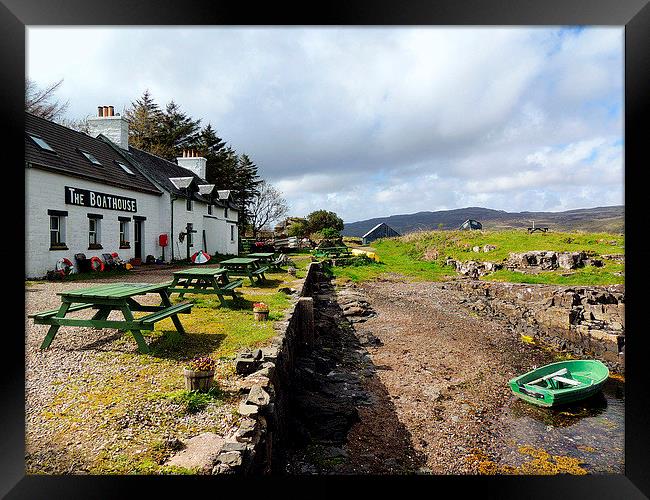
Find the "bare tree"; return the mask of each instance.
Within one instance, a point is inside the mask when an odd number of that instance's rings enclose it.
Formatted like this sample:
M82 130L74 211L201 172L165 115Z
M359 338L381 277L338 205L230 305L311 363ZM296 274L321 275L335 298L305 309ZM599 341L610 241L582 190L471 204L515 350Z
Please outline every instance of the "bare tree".
M288 206L286 200L282 197L282 193L270 184L264 181L258 187L259 195L254 198L250 206L250 225L253 233L253 237L256 237L261 228L285 216L288 212Z
M55 121L62 116L69 106L69 101L62 102L55 98L55 94L63 82L63 79L49 85L42 89L33 81L27 78L25 89L25 110L33 114L49 120Z

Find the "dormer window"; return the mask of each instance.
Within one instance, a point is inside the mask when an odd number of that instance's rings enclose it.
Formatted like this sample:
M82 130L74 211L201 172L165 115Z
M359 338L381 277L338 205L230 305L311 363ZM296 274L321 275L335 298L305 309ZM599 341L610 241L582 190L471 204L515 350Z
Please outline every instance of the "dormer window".
M96 165L101 166L101 163L90 153L86 151L80 150L79 151L87 160Z
M128 167L123 163L121 162L116 161L117 165L119 165L126 173L131 175L135 175L135 173Z
M45 140L38 136L32 134L28 134L28 135L33 142L42 149L47 151L54 152L56 151L45 141Z

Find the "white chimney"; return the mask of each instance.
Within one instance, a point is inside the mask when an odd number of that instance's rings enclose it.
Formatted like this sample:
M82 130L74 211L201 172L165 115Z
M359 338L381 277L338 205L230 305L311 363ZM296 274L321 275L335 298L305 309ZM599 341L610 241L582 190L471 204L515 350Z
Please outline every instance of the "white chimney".
M177 158L177 162L179 166L183 167L191 171L201 178L201 179L205 180L207 159L203 157L195 150L183 150L183 156Z
M89 132L92 137L96 137L101 134L105 136L122 149L128 150L128 139L129 135L128 120L120 115L114 115L114 106L98 106L98 116L89 118L88 121Z

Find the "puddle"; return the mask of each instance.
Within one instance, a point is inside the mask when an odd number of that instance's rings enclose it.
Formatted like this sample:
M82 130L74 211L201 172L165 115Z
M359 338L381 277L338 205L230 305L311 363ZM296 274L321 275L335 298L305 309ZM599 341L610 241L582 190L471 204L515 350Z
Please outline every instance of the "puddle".
M575 458L583 462L580 466L589 473L624 473L624 383L610 378L604 385L600 393L587 400L555 409L548 409L535 406L513 397L503 416L504 429L509 433L505 436L506 447L501 453L500 465L521 466L529 457L522 453L521 447L530 447L544 451L551 455L565 456Z

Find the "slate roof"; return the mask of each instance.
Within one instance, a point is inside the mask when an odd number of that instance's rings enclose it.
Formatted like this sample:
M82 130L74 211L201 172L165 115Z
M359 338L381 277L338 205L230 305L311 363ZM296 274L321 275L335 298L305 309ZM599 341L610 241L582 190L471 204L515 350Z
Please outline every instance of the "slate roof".
M129 146L128 153L121 150L130 163L139 169L153 181L167 191L179 197L186 198L186 190L177 188L168 178L181 177L191 177L194 179L190 187L191 195L193 199L207 203L210 201L209 196L204 196L198 193L198 184L208 184L208 182L200 177L192 171L166 159L157 156L134 147ZM229 207L236 209L233 204L225 201L218 199L217 186L212 190L212 204L225 207L227 202Z
M26 112L25 117L25 162L34 167L74 177L86 179L109 185L142 192L161 195L161 191L141 172L133 169L134 175L128 174L115 161L124 162L124 158L106 142ZM43 150L29 137L30 133L41 138L50 145L54 152ZM78 151L83 150L92 154L102 165L94 165Z

